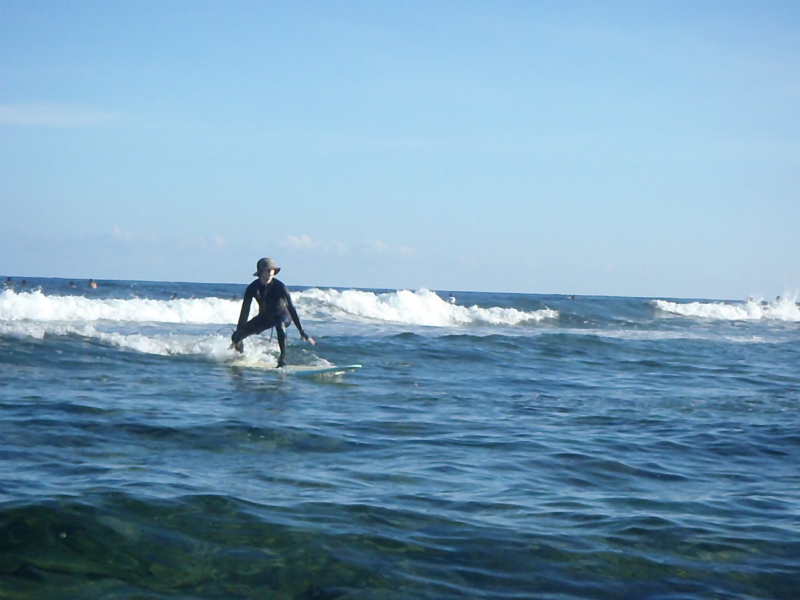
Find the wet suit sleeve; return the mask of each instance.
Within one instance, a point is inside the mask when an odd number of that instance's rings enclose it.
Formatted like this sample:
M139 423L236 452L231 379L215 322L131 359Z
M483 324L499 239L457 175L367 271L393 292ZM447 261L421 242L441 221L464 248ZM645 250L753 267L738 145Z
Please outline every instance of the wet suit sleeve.
M300 334L301 338L305 339L308 337L305 333L296 310L294 306L290 295L288 290L284 285L283 290L283 295L286 302L286 305L292 320L298 330Z

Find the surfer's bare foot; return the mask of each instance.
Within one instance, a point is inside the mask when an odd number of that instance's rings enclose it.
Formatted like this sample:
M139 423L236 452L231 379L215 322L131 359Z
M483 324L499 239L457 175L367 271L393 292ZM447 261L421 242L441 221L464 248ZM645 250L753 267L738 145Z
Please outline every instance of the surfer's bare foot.
M286 364L285 359L281 356L278 361L278 368L281 368L286 366Z
M236 350L239 353L243 353L243 341L240 341L232 345L232 348Z

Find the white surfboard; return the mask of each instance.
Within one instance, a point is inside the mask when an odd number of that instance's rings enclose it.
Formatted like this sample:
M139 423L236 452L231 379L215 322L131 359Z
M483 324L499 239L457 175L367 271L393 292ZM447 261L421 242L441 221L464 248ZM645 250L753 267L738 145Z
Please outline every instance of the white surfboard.
M323 366L301 365L289 365L279 368L273 369L279 373L283 373L301 376L310 376L326 374L338 374L356 370L361 368L361 364L353 364L349 365L337 365Z
M263 356L251 357L253 356L238 356L229 364L233 367L237 368L256 369L266 371L275 374L305 376L309 376L331 374L339 374L356 370L361 368L361 364L339 365L287 365L283 367L276 367L274 362L270 359L264 360Z

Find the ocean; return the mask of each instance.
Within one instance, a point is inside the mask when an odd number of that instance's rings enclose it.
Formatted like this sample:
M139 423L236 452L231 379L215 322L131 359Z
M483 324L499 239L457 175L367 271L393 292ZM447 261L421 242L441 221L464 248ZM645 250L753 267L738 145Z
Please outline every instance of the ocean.
M297 365L362 364L360 371L306 378L276 371L277 341L267 333L247 339L242 357L228 348L247 280L240 285L100 280L95 290L82 281L30 278L0 292L0 600L12 599L393 599L799 599L800 593L800 310L793 298L718 300L454 292L456 304L447 303L450 291L301 288L289 285L305 329L318 344L302 343L294 327L288 333L288 362Z

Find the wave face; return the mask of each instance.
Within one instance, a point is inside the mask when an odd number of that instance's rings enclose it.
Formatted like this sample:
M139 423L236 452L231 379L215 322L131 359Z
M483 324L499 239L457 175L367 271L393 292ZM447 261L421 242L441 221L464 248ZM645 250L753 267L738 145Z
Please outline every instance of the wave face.
M728 321L767 320L791 322L800 322L800 310L794 298L788 298L778 297L774 302L758 301L750 299L742 303L718 302L679 302L660 300L654 300L655 306L661 311L687 317L693 317Z
M310 310L317 319L362 319L367 321L429 326L456 326L477 324L498 325L510 325L558 318L558 312L550 309L523 311L514 308L463 306L450 304L435 293L427 290L414 292L405 290L384 293L356 290L312 289L294 293L293 298L298 308ZM47 296L40 290L21 292L6 290L0 294L0 321L68 322L72 323L106 321L134 323L224 324L237 322L241 301L216 298L199 298L162 300L142 298L122 299L101 299L82 296Z
M77 335L98 340L115 346L152 354L171 355L181 354L198 355L224 360L230 358L229 339L239 315L242 300L213 297L156 299L152 298L102 298L73 295L48 295L39 289L28 292L6 290L0 294L0 333L42 339L47 335ZM508 326L558 319L558 312L547 308L525 312L512 307L452 305L428 289L414 292L405 290L381 293L357 290L310 289L293 293L293 300L299 312L310 322L437 327ZM247 353L250 363L257 364L267 354L265 345L259 341ZM191 326L220 326L214 330Z
M757 600L795 600L800 573L800 478L796 472L800 451L800 325L793 300L732 302L460 292L454 305L431 290L293 289L292 294L305 328L318 344L303 343L291 326L286 357L291 365L362 364L354 373L303 378L275 369L279 348L270 331L246 339L242 356L229 348L245 285L101 281L97 289L76 289L65 281L41 279L0 292L0 595L3 599L138 598L244 598L431 600L550 598L562 600L751 598Z
M371 321L415 325L444 327L478 325L514 325L539 322L548 319L558 319L558 311L547 308L531 311L518 310L512 307L497 307L461 306L448 303L437 294L427 290L414 292L405 290L383 293L355 290L320 290L314 289L298 294L300 306L307 303L321 307L319 318L332 317L350 317Z

